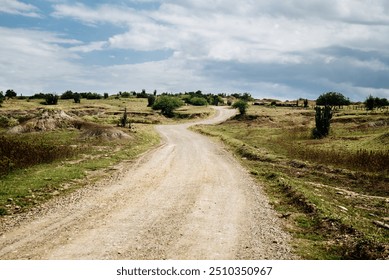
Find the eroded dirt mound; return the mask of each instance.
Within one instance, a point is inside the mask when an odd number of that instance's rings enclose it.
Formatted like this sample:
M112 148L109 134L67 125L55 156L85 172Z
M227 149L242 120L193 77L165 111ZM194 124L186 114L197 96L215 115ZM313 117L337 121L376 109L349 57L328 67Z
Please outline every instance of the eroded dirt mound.
M18 134L22 133L51 131L58 129L78 129L82 131L82 137L87 138L100 138L112 140L113 139L123 139L130 138L130 136L119 129L113 127L101 125L89 122L85 122L76 116L72 116L61 110L42 110L39 114L39 116L29 120L8 130L8 133Z
M127 139L131 138L130 136L119 129L113 127L100 125L93 123L81 121L75 121L74 124L76 128L81 130L82 132L82 137L85 138L100 138L109 140L120 139Z
M72 127L73 123L76 119L70 116L61 110L42 110L38 117L33 118L23 123L12 128L7 132L12 133L24 133L42 131L47 131L54 130L60 128L65 128Z

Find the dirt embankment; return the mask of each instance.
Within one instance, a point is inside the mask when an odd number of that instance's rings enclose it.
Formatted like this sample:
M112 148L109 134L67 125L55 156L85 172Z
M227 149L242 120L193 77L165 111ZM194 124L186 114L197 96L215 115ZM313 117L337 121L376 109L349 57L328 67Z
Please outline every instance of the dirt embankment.
M135 164L126 163L121 165L115 177L109 178L93 187L82 189L68 196L51 201L43 207L41 212L0 233L0 259L289 259L294 258L288 245L289 236L281 230L278 219L269 204L260 187L253 182L248 174L233 157L222 148L205 137L188 130L189 124L158 126L157 129L164 138L164 144L157 149L145 155ZM220 122L232 116L235 112L227 109L218 109L218 115L212 120L203 121L202 123Z

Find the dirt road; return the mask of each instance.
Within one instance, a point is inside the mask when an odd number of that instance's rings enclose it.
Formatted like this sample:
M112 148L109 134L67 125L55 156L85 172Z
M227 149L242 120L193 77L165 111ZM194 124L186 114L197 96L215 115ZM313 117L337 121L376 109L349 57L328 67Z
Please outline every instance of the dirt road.
M278 220L262 192L236 160L221 147L204 136L187 130L188 124L159 126L156 128L164 138L166 142L157 149L145 155L135 164L123 164L119 176L103 182L94 187L82 189L66 197L53 200L40 213L36 213L13 228L0 234L0 259L288 259L293 258L288 245L288 236L280 228ZM218 109L216 117L201 123L211 123L223 121L233 115L234 111L226 109Z

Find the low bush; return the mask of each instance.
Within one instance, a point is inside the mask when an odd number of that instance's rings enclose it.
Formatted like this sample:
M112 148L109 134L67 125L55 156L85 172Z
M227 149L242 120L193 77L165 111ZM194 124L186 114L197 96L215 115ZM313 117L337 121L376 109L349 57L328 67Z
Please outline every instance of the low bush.
M174 110L184 105L184 103L180 98L171 96L163 95L165 96L160 96L156 101L152 107L155 110L161 110L161 112L164 116L169 117L173 117L174 115Z
M72 156L75 154L76 150L68 146L63 146L53 145L37 141L33 142L20 140L10 137L0 136L0 176L8 174L12 170L23 168L43 163L49 163L54 161L60 159Z

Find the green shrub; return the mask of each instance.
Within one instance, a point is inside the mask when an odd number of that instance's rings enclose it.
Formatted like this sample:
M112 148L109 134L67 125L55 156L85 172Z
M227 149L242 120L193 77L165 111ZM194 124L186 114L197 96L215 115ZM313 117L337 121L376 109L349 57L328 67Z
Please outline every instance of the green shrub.
M350 100L343 95L343 94L336 92L327 92L327 93L320 95L316 101L317 106L318 105L329 106L338 106L340 107L344 105L350 105Z
M148 98L148 103L147 107L152 107L154 104L156 100L156 96L154 95L149 95Z
M193 97L188 100L189 105L190 104L196 106L204 106L208 105L208 104L207 100L203 97Z
M73 98L75 103L80 103L81 101L81 95L78 93L74 93Z
M370 96L364 101L364 103L366 110L372 110L375 108L379 108L387 106L389 106L389 102L386 98L382 98L374 97L372 95L368 95Z
M46 94L45 97L45 104L48 105L57 105L59 97L57 95L51 94Z
M240 114L241 115L245 115L247 111L248 107L248 103L242 100L239 100L235 102L232 106L234 108L239 110Z
M65 92L61 95L61 99L73 99L75 94L76 93L74 93L70 90L69 90Z
M316 140L317 139L325 137L329 134L330 125L330 121L332 117L331 107L329 106L325 106L324 108L316 106L315 109L316 110L315 121L316 126L313 130L313 136Z
M174 115L173 111L178 108L184 105L184 102L180 99L181 98L164 95L165 96L160 96L156 101L152 107L152 109L157 110L161 110L161 112L164 116L169 117L173 117Z
M125 108L122 118L121 117L119 126L124 127L126 126L127 122L127 112L126 108Z

